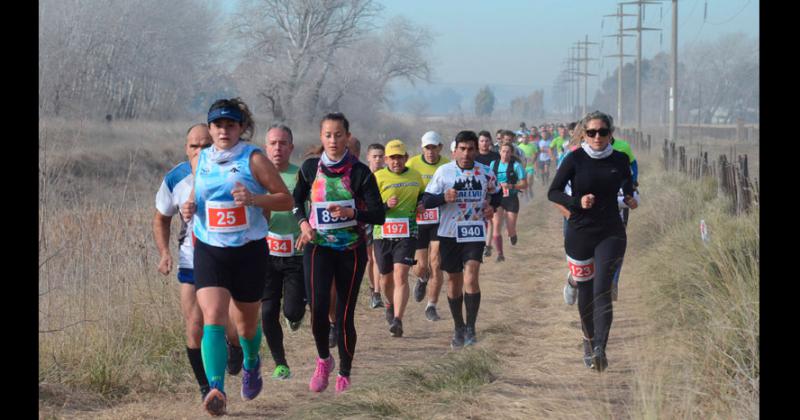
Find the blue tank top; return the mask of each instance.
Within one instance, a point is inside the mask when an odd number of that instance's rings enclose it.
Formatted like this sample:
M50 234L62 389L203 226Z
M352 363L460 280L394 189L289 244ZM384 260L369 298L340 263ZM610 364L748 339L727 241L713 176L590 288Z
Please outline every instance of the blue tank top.
M235 206L232 191L238 181L254 194L267 194L266 190L252 175L249 162L251 154L261 149L241 141L231 150L232 154L229 159L216 163L211 160L212 147L200 151L195 178L195 197L197 209L193 218L194 232L197 239L209 245L219 247L238 247L254 240L264 240L268 233L268 223L260 207L252 206Z

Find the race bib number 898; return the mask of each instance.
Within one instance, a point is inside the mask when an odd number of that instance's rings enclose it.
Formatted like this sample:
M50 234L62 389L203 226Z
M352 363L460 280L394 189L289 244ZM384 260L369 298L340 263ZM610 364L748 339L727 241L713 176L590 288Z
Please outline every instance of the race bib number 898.
M471 242L485 242L485 227L483 221L464 221L462 222L458 222L456 228L456 240L458 243Z
M339 217L335 217L328 211L328 207L332 204L336 204L342 207L355 208L354 200L350 200L323 202L313 203L312 207L315 214L317 229L327 230L352 226L358 224L354 218Z

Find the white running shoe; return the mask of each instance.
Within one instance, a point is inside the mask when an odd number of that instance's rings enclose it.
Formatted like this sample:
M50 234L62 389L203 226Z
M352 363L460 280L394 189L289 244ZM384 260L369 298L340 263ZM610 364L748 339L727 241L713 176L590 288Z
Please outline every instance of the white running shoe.
M563 292L564 300L567 305L574 305L577 299L577 288L570 285L571 273L568 273L566 285L564 287Z

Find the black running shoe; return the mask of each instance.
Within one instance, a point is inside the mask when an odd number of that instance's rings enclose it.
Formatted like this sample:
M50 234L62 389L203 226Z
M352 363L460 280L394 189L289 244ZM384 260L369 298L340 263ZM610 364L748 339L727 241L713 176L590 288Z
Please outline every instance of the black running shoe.
M227 343L228 346L227 373L231 375L236 375L240 373L243 365L243 351L241 347L232 345L233 344Z
M329 348L331 348L335 347L338 343L338 331L334 323L330 325L329 336Z
M391 326L394 319L394 316L393 305L389 304L386 305L385 315L387 323Z
M474 327L470 327L468 325L465 329L464 336L464 346L470 346L476 344L477 341Z
M501 254L497 256L496 261L497 262L501 262L505 261L505 259L503 255Z
M484 256L487 257L491 256L492 252L492 246L488 245L485 247Z
M599 372L603 372L607 368L608 364L605 352L602 346L595 346L593 354L592 359L593 368Z
M201 396L201 401L205 401L206 398L211 389L209 385L205 385L200 388Z
M425 315L427 320L432 321L437 321L441 319L438 314L435 306L428 306L425 311Z
M587 368L593 368L594 366L592 360L593 353L591 344L590 340L583 339L583 345L584 351L583 362Z
M454 349L458 349L463 347L465 343L464 333L464 329L462 328L456 328L454 332L454 335L451 341L451 348Z
M381 307L385 307L384 306L380 293L373 292L371 295L370 302L370 307L373 309Z
M390 332L393 337L402 337L403 333L402 322L399 318L394 318L392 323L389 329Z
M517 235L515 235L510 237L510 241L512 246L517 244Z
M427 285L427 280L425 281L418 277L414 289L414 298L416 302L420 302L424 299L426 291Z

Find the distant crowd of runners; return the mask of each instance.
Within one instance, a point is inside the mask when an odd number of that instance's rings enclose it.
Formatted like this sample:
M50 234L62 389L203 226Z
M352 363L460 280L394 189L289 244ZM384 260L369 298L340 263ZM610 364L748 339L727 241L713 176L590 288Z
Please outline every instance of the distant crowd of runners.
M519 244L516 226L521 207L532 202L535 182L548 187L547 195L563 216L565 258L568 270L563 292L566 304L577 303L584 339L584 364L601 372L607 367L606 348L626 241L627 210L638 206L638 167L628 144L614 137L613 119L598 110L575 122L496 130L494 139L489 131L460 131L448 142L436 131L425 132L418 141L395 139L368 145L362 162L360 142L350 132L349 121L342 113L330 113L320 119L320 145L308 151L300 165L290 162L295 145L291 128L281 123L269 127L262 145L252 140L255 127L249 107L238 98L217 100L209 109L206 122L189 127L184 148L188 159L168 171L157 194L153 230L160 257L158 271L167 276L174 267L169 245L171 217L180 214L178 277L186 334L186 352L201 392L203 407L212 416L226 413L225 376L242 374L241 398L256 399L263 387L259 349L264 336L274 364L273 379L287 379L293 376L284 350L281 311L288 329L299 330L307 309L317 352L316 368L309 382L309 391L324 392L337 363L329 349L338 347L338 372L334 388L338 394L351 388L351 370L358 337L353 320L364 275L369 280L368 307L383 308L391 337L404 337L404 321L410 295L418 302L427 301L423 312L428 321L441 320L438 304L443 286L454 328L450 343L453 350L478 343L476 324L481 301L480 267L484 259L494 256L496 264L505 261L503 230L512 246Z

